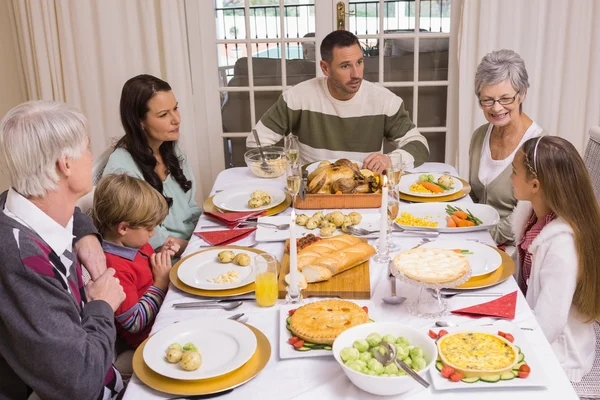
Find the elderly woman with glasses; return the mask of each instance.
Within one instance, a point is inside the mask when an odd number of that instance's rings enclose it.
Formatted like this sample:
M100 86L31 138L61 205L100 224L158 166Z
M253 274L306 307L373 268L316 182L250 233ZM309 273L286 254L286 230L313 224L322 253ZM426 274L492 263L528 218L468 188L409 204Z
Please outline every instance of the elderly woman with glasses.
M523 112L523 105L529 85L525 63L519 55L511 50L499 50L487 54L478 66L475 78L475 94L485 117L488 122L477 129L472 136L469 154L471 194L475 202L488 204L499 212L501 219L499 224L489 231L498 245L514 245L514 238L511 226L512 212L517 202L514 196L510 178L512 170L511 164L517 151L526 140L545 135L542 128Z

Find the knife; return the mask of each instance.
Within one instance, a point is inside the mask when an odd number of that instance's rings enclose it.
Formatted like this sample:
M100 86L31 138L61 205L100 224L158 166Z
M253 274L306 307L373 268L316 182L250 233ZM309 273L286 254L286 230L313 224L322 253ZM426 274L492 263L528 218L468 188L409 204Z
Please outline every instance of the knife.
M213 299L200 301L190 302L174 303L172 306L176 308L179 307L183 308L187 308L194 307L199 305L208 304L223 303L239 301L256 301L256 298L252 297L241 297L237 298Z
M302 175L302 180L300 189L299 194L301 199L304 200L305 200L307 188L307 184L308 172L305 168Z
M232 392L233 390L234 389L230 389L220 392L211 394L201 395L191 395L176 397L170 398L167 400L195 400L212 398L224 395Z

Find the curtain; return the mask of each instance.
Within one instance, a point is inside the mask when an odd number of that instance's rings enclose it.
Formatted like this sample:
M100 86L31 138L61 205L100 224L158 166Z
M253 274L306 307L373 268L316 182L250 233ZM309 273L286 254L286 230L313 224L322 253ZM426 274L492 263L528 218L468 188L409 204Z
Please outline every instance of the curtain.
M196 198L200 202L212 187L209 155L201 151L208 139L207 128L195 126L184 0L179 0L13 0L12 5L27 88L28 99L56 100L68 103L81 109L88 118L92 151L97 157L119 137L123 135L119 114L119 102L122 86L129 78L142 73L152 74L169 82L180 105L182 119L180 145L186 154L194 171L198 188Z
M456 118L451 119L449 129L451 141L456 143L456 151L446 159L450 162L454 161L461 176L468 176L469 161L468 154L471 135L475 129L486 122L474 93L474 78L476 69L483 56L494 50L505 48L514 50L524 59L529 76L530 87L523 106L526 113L550 134L565 137L582 153L587 141L589 128L600 124L600 39L600 2L592 0L490 0L486 1L470 0L453 1L453 17L459 18L458 44L453 55L458 70L452 82L455 90L450 91L449 104L455 104Z

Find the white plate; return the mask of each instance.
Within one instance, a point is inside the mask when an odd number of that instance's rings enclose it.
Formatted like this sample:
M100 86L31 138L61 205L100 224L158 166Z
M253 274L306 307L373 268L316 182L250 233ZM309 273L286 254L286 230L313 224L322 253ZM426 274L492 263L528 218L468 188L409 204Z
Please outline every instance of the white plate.
M422 227L413 227L406 225L401 225L396 222L397 225L403 228L408 228L418 230L429 230L438 231L444 233L458 233L482 230L486 230L496 225L500 221L500 217L497 211L491 206L484 204L451 204L455 207L460 207L463 211L470 210L472 214L483 222L482 225L459 228L448 228L446 218L447 214L445 210L448 203L425 203L405 204L401 203L399 209L399 215L403 212L407 212L416 217L423 218L427 216L429 221L438 222L438 227L434 228Z
M284 241L290 237L289 230L279 230L258 225L256 233L256 241L261 242ZM379 230L380 214L368 214L359 211L363 217L360 223L354 227L363 228L369 230ZM270 216L268 217L262 217L257 220L260 222L265 222L275 224L290 224L291 220L291 216ZM296 225L295 233L297 238L305 236L311 233L320 237L320 228L310 230L303 226ZM305 214L310 217L319 210L305 210L297 215ZM378 233L360 237L368 238L379 238ZM341 229L337 229L332 236L336 236L345 233ZM347 215L352 211L346 210L338 210ZM329 210L323 211L324 215L334 211Z
M285 192L281 189L264 187L241 187L239 188L226 189L216 194L213 198L213 202L215 206L221 209L229 211L240 212L257 211L271 208L281 203L285 200L286 196ZM251 193L256 190L260 190L269 193L272 197L272 201L270 204L255 208L248 207L248 202L251 197Z
M435 367L430 369L431 381L436 390L469 390L473 389L480 390L493 390L497 388L507 387L511 388L524 387L541 387L548 386L549 383L542 365L535 356L534 346L530 345L518 326L508 321L500 321L491 326L484 326L456 328L434 328L435 333L441 329L445 329L450 333L468 331L476 331L496 334L500 331L511 333L515 339L514 344L520 347L525 356L525 360L531 368L531 372L527 379L516 378L506 381L501 380L494 383L489 383L481 381L474 383L454 382L443 377Z
M157 373L170 378L184 380L192 380L205 379L220 376L241 367L250 359L256 350L257 344L256 336L248 327L241 323L223 318L203 318L180 322L166 327L150 337L143 351L143 359L147 366ZM198 349L202 357L202 363L199 369L192 371L186 371L181 368L178 363L173 364L166 361L166 353L168 346L174 343L184 345L191 341Z
M468 250L474 254L464 254L468 260L472 271L472 277L474 277L488 274L496 270L502 263L502 257L497 251L490 247L476 242L464 240L436 240L431 242L421 245L422 248L432 248Z
M458 192L463 188L463 184L457 177L453 176L454 184L452 188L448 190L441 193L435 194L412 192L410 190L410 186L416 183L422 174L418 173L401 176L399 187L400 192L409 195L419 197L441 197L451 195ZM445 174L439 173L429 173L434 176L434 181L437 182L438 178ZM428 173L422 173L425 174L430 174Z
M243 267L238 265L233 262L229 263L219 263L217 257L218 253L224 250L222 246L221 248L207 251L197 254L185 260L180 266L178 270L178 276L181 281L187 285L195 288L207 290L220 290L237 288L251 283L255 281L256 271L254 260L256 253L237 249L231 249L235 254L244 253L250 257L251 261L250 265ZM214 279L221 275L231 271L236 271L240 274L235 282L229 283L213 283L208 281L208 279Z
M318 166L322 161L316 161L312 163L311 163L306 166L306 170L309 174L316 170ZM362 164L364 164L360 161L352 160L350 160L351 162L356 164L360 166L359 169L362 168ZM333 159L329 160L325 160L331 162L329 163L334 163L338 160L336 159Z
M323 300L319 298L311 298L309 299L304 299L302 304L289 304L281 305L279 317L279 354L281 359L305 358L320 357L326 356L333 357L332 350L321 350L299 351L295 350L292 345L287 342L292 336L291 332L286 327L286 320L289 316L289 310L296 309L305 304ZM370 301L350 300L360 306L367 306L371 310L375 309ZM368 314L372 314L370 310Z

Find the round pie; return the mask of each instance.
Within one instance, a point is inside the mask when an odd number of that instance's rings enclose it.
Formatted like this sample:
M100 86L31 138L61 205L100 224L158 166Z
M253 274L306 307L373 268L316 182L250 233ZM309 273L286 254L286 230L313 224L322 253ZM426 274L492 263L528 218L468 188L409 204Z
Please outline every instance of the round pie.
M338 336L344 331L354 326L368 322L369 318L367 312L355 303L341 300L324 300L307 304L297 309L292 316L290 320L290 328L293 333L301 339L313 343L331 345Z
M393 259L393 264L396 269L406 276L414 280L426 283L435 284L440 284L452 282L460 279L468 272L470 267L467 258L463 255L452 250L431 248L414 248L400 253Z

